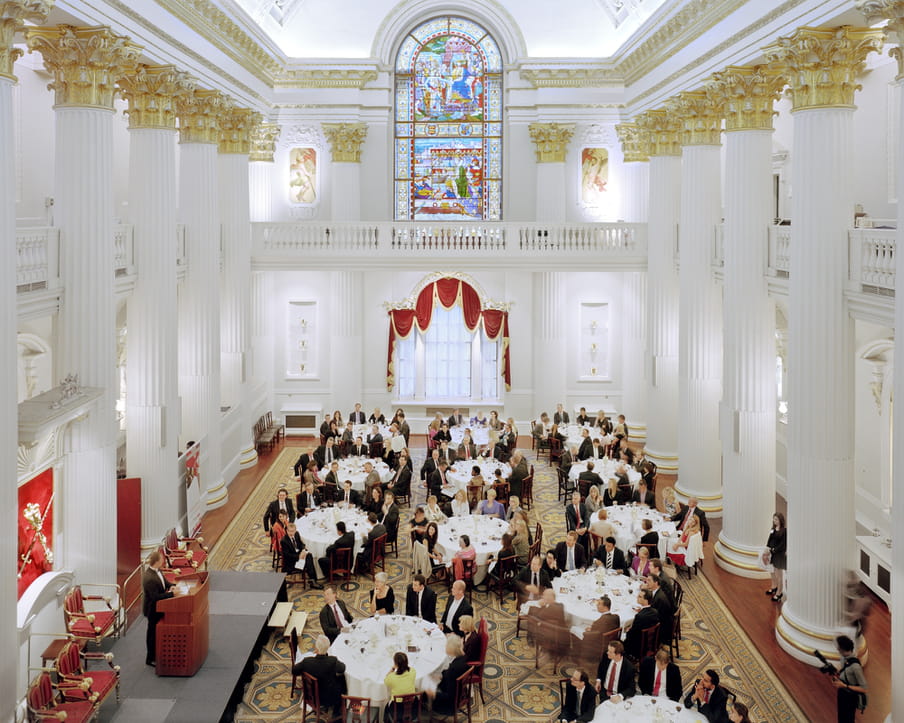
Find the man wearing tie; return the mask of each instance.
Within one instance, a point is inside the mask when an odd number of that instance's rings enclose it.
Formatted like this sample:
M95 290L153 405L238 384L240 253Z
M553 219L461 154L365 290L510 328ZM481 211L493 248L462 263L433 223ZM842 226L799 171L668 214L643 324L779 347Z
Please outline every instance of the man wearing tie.
M456 461L455 453L448 448L448 442L444 441L440 445L439 452L438 456L440 461L445 461L450 465Z
M338 459L338 454L335 448L333 437L327 437L326 444L317 447L313 454L314 458L317 462L317 466L321 469L328 466L334 461Z
M678 512L669 519L674 522L678 522L677 530L684 530L692 515L696 515L699 521L702 535L702 539L705 543L709 537L709 524L704 511L698 507L698 501L696 497L690 497L687 505L681 504Z
M298 499L298 510L300 514L306 514L319 507L321 502L319 495L316 494L313 482L306 482L304 491L299 494Z
M556 412L554 413L553 422L557 425L568 424L570 421L569 414L564 410L563 405L559 403L556 408Z
M147 568L142 575L143 601L143 613L147 619L146 650L146 664L154 666L156 662L156 625L163 616L157 612L156 605L159 600L174 597L174 593L169 589L173 587L173 583L167 582L161 571L164 560L162 552L158 549L150 553L147 559Z
M680 700L682 692L681 673L677 665L672 662L668 651L661 647L654 656L648 656L641 661L639 672L639 686L641 694L654 697L666 697L674 701Z
M571 676L570 684L567 689L560 715L560 719L572 723L585 723L594 719L596 704L596 694L589 684L589 678L586 672L580 669L575 669Z
M357 457L369 457L369 446L364 444L361 436L356 436L354 444L351 448L350 452L350 456Z
M323 632L332 643L341 631L352 623L353 619L344 602L337 599L335 587L328 585L323 590L324 605L320 612L319 617Z
M265 532L269 532L271 527L279 518L279 512L285 512L290 520L295 520L295 512L292 500L288 498L288 491L284 488L280 488L277 495L277 499L271 502L268 507L263 519L263 524Z
M578 569L583 569L586 565L586 554L583 546L577 544L578 536L576 531L572 530L566 534L566 540L558 543L555 552L556 563L558 568L563 571L568 571Z
M463 437L462 441L457 450L457 458L460 459L470 460L474 459L477 455L476 445L472 441L470 435L466 432Z
M632 663L624 657L625 649L621 641L613 640L608 645L605 656L601 659L598 669L596 685L600 696L601 701L611 700L616 703L635 694L635 672Z
M360 424L364 424L366 420L364 412L361 409L361 403L355 403L354 411L349 414L349 421L353 424L357 425Z
M357 507L361 507L361 499L359 493L355 490L352 489L352 484L351 480L345 480L343 483L343 491L341 496L338 501L339 502L344 504L346 508L353 506Z
M311 582L313 588L318 590L322 587L317 581L312 555L307 551L294 522L289 522L286 532L281 541L281 547L283 566L283 573L290 574L298 572L300 568L295 564L303 558L303 571Z
M455 409L452 414L448 420L448 426L451 428L458 425L462 424L464 420L460 413L459 409Z
M614 570L626 574L628 567L626 557L623 551L616 547L616 538L609 536L595 553L595 565L602 566L608 570Z
M551 587L551 583L549 575L542 567L542 561L539 555L532 557L529 565L522 570L516 578L516 582L523 598L527 600L538 600L544 590Z
M426 585L426 578L420 574L416 574L408 588L406 595L406 609L405 614L410 617L417 617L431 623L436 623L436 593Z
M576 531L580 543L586 550L588 538L589 513L586 506L581 502L581 495L579 491L575 491L572 495L572 502L566 509L566 531Z
M684 701L685 708L694 708L711 723L724 723L729 720L726 707L728 698L725 691L719 684L719 674L714 670L708 668L687 695Z

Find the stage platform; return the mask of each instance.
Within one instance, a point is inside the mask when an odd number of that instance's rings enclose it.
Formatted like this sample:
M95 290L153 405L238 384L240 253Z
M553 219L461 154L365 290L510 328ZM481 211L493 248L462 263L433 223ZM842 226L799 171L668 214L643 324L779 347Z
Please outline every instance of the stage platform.
M283 574L213 571L210 575L209 614L210 631L208 656L200 670L193 677L158 677L153 668L145 664L146 619L142 617L110 648L121 668L121 703L117 706L114 699L108 700L101 709L99 719L103 723L210 723L217 721L231 721L262 645L273 631L266 624L276 602L287 600Z

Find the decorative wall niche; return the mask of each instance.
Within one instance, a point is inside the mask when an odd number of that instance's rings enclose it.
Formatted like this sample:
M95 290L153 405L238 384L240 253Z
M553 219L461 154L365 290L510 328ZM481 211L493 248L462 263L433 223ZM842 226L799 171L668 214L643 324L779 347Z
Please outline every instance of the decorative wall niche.
M586 381L608 381L610 377L609 328L609 304L602 302L582 302L580 312L579 357L579 379Z
M317 301L291 300L288 304L287 322L286 379L296 379L313 380L318 378L317 361Z

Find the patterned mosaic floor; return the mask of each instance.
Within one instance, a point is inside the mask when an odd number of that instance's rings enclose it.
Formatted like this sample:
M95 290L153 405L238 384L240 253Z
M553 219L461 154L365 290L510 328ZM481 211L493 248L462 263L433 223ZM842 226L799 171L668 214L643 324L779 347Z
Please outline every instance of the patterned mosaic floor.
M680 666L686 687L707 668L717 669L725 682L751 708L752 721L775 723L807 720L703 575L682 583L685 590ZM555 671L550 663L534 669L534 649L523 636L515 638L517 614L511 596L500 605L497 596L474 593L475 615L488 618L491 639L484 681L486 704L475 711L474 720L489 723L547 723L560 708L557 679L570 674L571 667L567 660ZM297 447L282 451L214 548L210 561L211 569L270 571L269 539L262 529L262 512L283 484L294 494L297 485L292 478L292 466L300 453ZM299 698L290 698L289 656L288 641L274 635L256 663L255 672L235 717L238 723L290 721L299 720ZM556 498L555 471L542 461L535 465L535 505L530 517L543 523L546 548L564 536L563 506ZM319 629L316 616L323 604L319 590L302 592L293 586L288 591L295 608L313 613L300 644L303 649L310 649ZM399 558L389 557L386 569L398 597L410 582L410 551L404 530L399 536ZM353 582L351 591L339 593L357 618L365 616L363 605L370 590L370 581ZM414 451L415 469L419 470L423 452ZM445 603L445 592L437 588L440 609ZM417 490L415 501L422 501L423 491Z

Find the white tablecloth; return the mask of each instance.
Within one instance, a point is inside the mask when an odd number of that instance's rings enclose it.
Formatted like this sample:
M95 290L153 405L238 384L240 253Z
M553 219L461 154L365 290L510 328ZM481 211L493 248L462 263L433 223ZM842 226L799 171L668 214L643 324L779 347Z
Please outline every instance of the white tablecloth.
M663 697L654 698L640 695L617 703L606 701L598 706L592 723L706 723L706 719L694 710L684 708L682 702L675 702Z
M367 437L372 431L372 424L359 424L357 425L353 425L353 435L356 437L360 436L363 443L367 444ZM384 440L389 439L391 435L390 428L386 425L377 425L379 433L380 433Z
M588 426L586 427L575 424L568 424L570 425L559 426L558 431L567 438L563 444L563 450L568 450L572 446L580 447L583 440L583 429L590 429L590 439L600 439L603 446L609 444L613 438L611 435L602 435L599 427L595 426Z
M379 475L382 483L386 483L392 479L393 471L381 460L357 457L349 457L338 460L339 468L338 474L340 486L347 479L352 481L352 488L360 492L364 492L364 485L367 475L363 466L365 462L370 461ZM320 472L320 479L325 480L327 475L330 471L330 467L324 467Z
M461 443L466 429L470 429L472 442L479 448L489 445L489 427L469 427L466 422L464 425L458 425L450 429L451 441L449 446L452 450L457 452L458 447Z
M674 539L677 525L665 515L656 510L642 506L634 505L615 505L606 508L608 520L614 526L617 546L625 552L635 545L645 532L641 526L643 518L650 519L653 523L653 530L659 532L659 558L665 560L668 549L669 538Z
M355 554L361 551L365 539L371 528L365 513L357 509L345 509L335 506L316 510L296 519L298 531L307 548L314 556L315 566L319 575L323 575L316 560L324 556L329 545L335 542L338 537L335 524L341 519L345 522L347 530L355 533Z
M374 706L384 706L388 701L389 694L383 679L391 671L393 654L401 651L407 654L410 667L416 672L416 690L422 690L431 684L426 679L444 667L447 660L445 652L445 635L436 625L414 617L394 615L365 618L355 622L348 632L341 633L332 644L329 652L346 664L346 679L349 695L370 698Z
M446 472L447 485L442 490L447 496L452 497L460 490L466 490L471 478L471 471L474 466L479 466L486 485L492 485L494 479L493 475L496 469L501 469L503 478L507 479L511 473L511 467L506 463L502 463L495 459L483 460L458 461Z
M572 571L564 573L553 581L557 601L564 605L566 617L566 621L576 636L583 637L583 631L601 616L596 607L596 601L604 595L608 595L612 603L611 612L618 615L622 626L628 626L635 618L636 598L643 581L620 574L608 573L604 568L591 568L587 571Z
M483 515L471 515L460 517L453 517L438 526L439 536L437 546L442 554L447 566L451 566L451 559L460 548L459 539L461 535L467 535L477 554L476 559L478 567L474 581L478 583L485 579L489 555L497 555L501 547L501 535L508 531L509 523L500 519Z
M620 461L603 457L605 458L594 460L594 472L600 476L604 483L610 478L615 477L615 471ZM586 471L587 467L587 461L573 463L569 471L569 478L573 482L577 480L580 473ZM633 490L641 478L641 474L632 467L626 465L626 469L629 481ZM605 489L599 489L602 495Z

